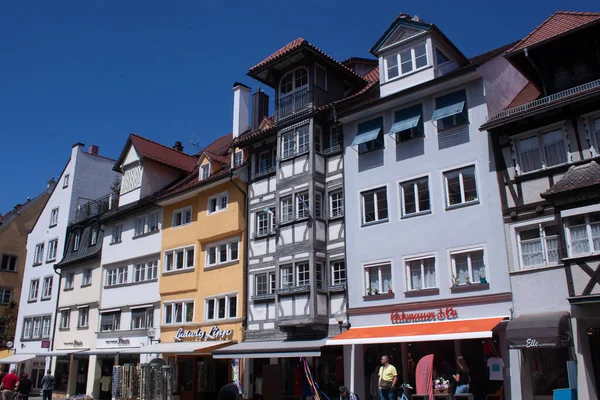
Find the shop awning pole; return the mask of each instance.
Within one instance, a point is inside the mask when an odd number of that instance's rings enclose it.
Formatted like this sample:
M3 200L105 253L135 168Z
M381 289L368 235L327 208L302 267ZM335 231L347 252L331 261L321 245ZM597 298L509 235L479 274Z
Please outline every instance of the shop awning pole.
M350 392L354 393L355 389L355 363L356 357L355 344L351 344L351 359L350 380Z

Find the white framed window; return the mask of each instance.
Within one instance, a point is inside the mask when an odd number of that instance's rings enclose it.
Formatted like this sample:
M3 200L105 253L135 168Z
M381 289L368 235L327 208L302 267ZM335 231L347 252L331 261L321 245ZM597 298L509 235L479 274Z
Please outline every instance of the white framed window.
M305 192L295 194L296 200L296 218L300 219L303 218L308 218L310 214L310 210L309 203L310 203L308 190Z
M330 193L329 196L330 218L340 217L344 215L344 205L343 190L337 190Z
M327 69L319 64L315 64L315 85L320 88L326 91L328 90L327 85Z
M99 230L98 226L95 226L91 228L90 245L92 246L97 244L98 240Z
M315 195L315 215L318 219L323 217L323 203L322 205L323 200L323 196L322 192L316 190Z
M79 308L78 309L78 316L77 327L80 328L87 328L89 323L89 308L87 307L81 307Z
M480 248L462 251L450 252L452 271L452 276L454 277L454 281L460 285L471 283L479 283L481 278L486 278L484 256L484 249Z
M280 266L280 288L290 288L296 286L306 286L310 285L310 268L308 262L298 262L294 264L288 264Z
M295 92L302 90L308 86L308 69L304 67L301 67L289 72L281 79L279 87L280 99L284 97L292 95Z
M51 316L44 316L40 319L42 319L42 338L49 338L50 336L51 322Z
M332 285L341 285L346 284L346 269L344 260L338 260L330 262L331 270L331 281Z
M324 280L323 269L323 263L317 262L315 265L315 276L316 288L319 289L323 289Z
M0 270L4 271L15 272L17 269L17 262L18 258L16 255L6 254L2 254L2 258L0 266Z
M228 295L224 295L205 299L205 320L207 321L229 319L237 318L238 313L237 310L237 294L232 294Z
M50 222L49 227L53 227L57 225L58 221L59 209L58 207L51 210Z
M31 318L26 318L24 319L23 330L23 338L26 339L31 339L32 337L32 331L33 319Z
M335 125L331 125L329 134L330 142L329 153L331 153L342 150L343 146L343 134L342 127Z
M540 133L527 137L515 140L518 157L518 172L521 174L548 168L558 165L564 164L568 162L568 153L565 132L561 129L557 129L549 132Z
M74 288L74 280L75 274L71 272L72 273L67 273L65 277L65 283L64 290L70 290Z
M445 184L446 204L446 208L463 204L474 203L478 201L478 197L475 170L475 166L469 166L467 167L445 172L443 175Z
M419 70L429 65L425 43L421 43L411 48L406 49L396 54L385 57L386 76L386 80L390 80L400 76L405 75L414 71Z
M81 241L81 232L82 231L78 230L74 232L73 250L73 251L77 251L79 249Z
M256 213L256 236L258 237L268 235L274 232L274 210L269 208L269 211L261 211Z
M40 280L38 279L34 279L30 281L30 285L29 292L28 301L33 302L37 301L39 289Z
M173 302L167 303L163 305L163 314L164 316L163 321L165 325L173 325L178 324L189 323L193 322L194 318L194 300L189 300L187 301L183 301Z
M209 244L206 248L207 257L206 264L208 266L215 266L232 262L238 261L239 257L239 241L238 238L222 242Z
M409 291L433 288L437 288L436 266L435 257L432 256L414 259L406 259L405 261L407 281L407 288Z
M114 286L128 283L128 266L123 266L121 267L113 268L106 271L106 286Z
M63 188L67 188L69 185L70 175L68 174L66 174L63 179Z
M192 221L192 207L190 206L175 211L173 212L172 221L172 226L174 227L186 225L191 223Z
M600 212L569 217L565 220L566 226L567 240L569 256L578 256L600 252Z
M239 149L235 151L233 161L233 166L236 167L237 167L243 164L243 150Z
M146 215L142 215L144 216L138 216L136 219L134 236L139 236L144 235L147 231L147 226L146 224L147 220Z
M157 279L158 260L153 260L147 262L135 264L134 267L134 282L141 282L153 280Z
M34 256L34 265L38 265L42 263L43 262L44 250L44 243L41 243L36 245Z
M389 290L393 290L391 263L387 262L368 264L364 266L365 280L367 284L366 289L366 294L379 293L387 292Z
M82 282L82 287L86 286L90 286L92 283L92 278L93 270L91 269L86 269L83 271Z
M41 336L42 331L41 326L42 326L41 321L41 317L37 317L33 318L33 334L32 334L34 338L40 338Z
M40 317L32 317L24 319L23 330L23 339L48 338L50 334L50 328L51 316L42 316Z
M159 230L159 228L160 212L157 211L152 213L149 216L149 224L148 231L151 232L155 232Z
M13 292L12 289L6 288L0 288L0 304L5 305L7 305L11 303L12 297Z
M41 298L41 300L43 300L51 298L52 294L53 276L47 276L49 277L44 277L43 282Z
M150 308L134 309L131 312L132 316L131 325L132 330L153 328L153 319L154 309L149 307Z
M61 310L60 313L60 329L69 329L70 323L70 316L71 312L68 308L67 310ZM34 324L34 332L35 330L35 322Z
M209 197L208 202L208 215L218 212L226 210L228 205L228 192L225 192Z
M112 230L111 243L120 243L122 240L122 228L123 228L122 224L118 224L114 226L113 226Z
M293 287L294 285L294 271L292 263L287 265L284 265L280 266L280 288L286 288Z
M200 179L202 180L207 179L210 175L210 170L211 170L209 161L208 162L200 166Z
M297 263L296 266L296 278L297 286L305 286L310 285L310 270L309 263L307 262L303 262L301 263Z
M180 270L191 269L195 268L195 245L174 249L166 250L164 253L164 272L168 272Z
M259 177L265 175L274 171L276 166L277 154L276 156L277 150L276 148L272 148L272 149L264 151L258 154L256 161L256 170L255 177Z
M294 220L294 213L293 200L291 196L289 196L281 199L281 222L286 223L284 222L289 222Z
M522 228L516 231L517 241L519 243L520 263L521 269L559 264L560 256L560 245L559 234L560 228L556 225L552 225L536 224L538 225Z
M361 192L362 212L362 225L365 225L376 222L388 221L387 189L387 186L375 189Z
M288 158L293 156L297 154L302 154L308 152L310 148L309 127L308 125L303 125L295 130L286 132L281 134L282 152L282 158Z
M48 247L47 260L48 262L53 261L55 261L57 257L58 239L53 239L48 242Z
M428 183L428 177L425 177L401 183L400 182L402 210L402 215L407 216L431 211L430 210L430 197Z
M268 273L255 274L255 296L261 296L270 294L274 294L276 289L276 285L275 272Z
M100 320L100 332L110 332L119 331L120 329L121 311L116 311L112 312L107 312L101 313Z

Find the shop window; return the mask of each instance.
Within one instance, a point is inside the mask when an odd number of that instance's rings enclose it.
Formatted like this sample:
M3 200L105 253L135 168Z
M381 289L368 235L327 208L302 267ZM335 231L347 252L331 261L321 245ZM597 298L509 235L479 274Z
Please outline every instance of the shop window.
M522 351L525 359L530 371L530 377L534 396L548 396L552 398L554 389L569 388L567 366L567 361L569 361L569 352L568 348L553 348L551 349L531 348Z

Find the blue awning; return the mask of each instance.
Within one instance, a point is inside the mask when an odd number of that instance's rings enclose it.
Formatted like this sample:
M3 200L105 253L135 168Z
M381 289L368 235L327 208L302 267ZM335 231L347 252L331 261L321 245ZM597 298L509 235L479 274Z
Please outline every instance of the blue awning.
M435 121L458 114L463 112L466 101L466 95L465 91L459 91L436 99L436 107L433 113L432 117L432 121Z
M383 118L376 118L378 119L371 120L361 124L359 124L357 134L352 143L352 146L357 146L374 140L378 137L382 130L383 126Z
M417 127L421 118L422 114L422 109L421 105L417 105L412 107L399 111L395 114L395 118L394 122L391 127L390 131L390 135L391 135Z

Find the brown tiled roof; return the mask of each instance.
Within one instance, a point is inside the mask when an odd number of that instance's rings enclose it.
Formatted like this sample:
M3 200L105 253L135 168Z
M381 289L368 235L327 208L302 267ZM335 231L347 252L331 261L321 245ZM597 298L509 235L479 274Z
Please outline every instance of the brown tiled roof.
M522 90L520 91L506 108L509 109L515 107L537 100L541 93L532 82L528 82Z
M213 141L213 142L203 149L203 151L207 151L211 153L223 156L227 155L228 152L231 146L233 137L232 133L228 133L220 137Z
M129 149L129 144L133 145L141 157L152 160L157 162L186 172L192 171L196 165L197 157L188 155L138 135L131 133L121 155L117 161L114 169L120 170L120 166L125 158Z
M511 53L536 45L560 35L593 22L600 20L600 13L594 12L582 12L558 11L553 14L540 25L532 32L514 46L509 52Z
M562 178L551 188L544 193L541 197L553 196L580 189L590 189L595 188L596 190L600 189L600 166L594 160L586 164L571 166Z
M211 160L223 165L229 165L231 162L230 156L224 156L205 150L202 152Z
M158 197L162 199L185 192L215 181L227 176L230 174L230 168L226 167L213 174L211 174L208 178L201 180L198 179L198 173L188 175L187 177L183 179L177 184L173 186Z

